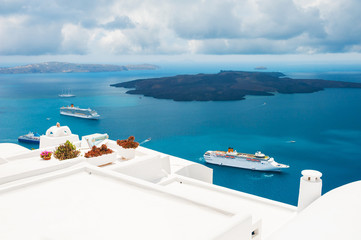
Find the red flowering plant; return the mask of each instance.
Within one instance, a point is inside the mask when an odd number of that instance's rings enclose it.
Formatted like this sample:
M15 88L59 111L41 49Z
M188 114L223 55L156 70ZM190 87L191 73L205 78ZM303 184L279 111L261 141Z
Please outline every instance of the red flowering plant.
M104 144L102 144L102 146L98 148L99 147L93 146L91 150L86 153L85 153L84 157L88 158L101 156L101 155L105 154L109 154L113 152L114 151L110 149Z
M52 152L47 151L43 151L42 153L41 151L40 157L45 160L49 160L51 158Z
M139 146L139 143L134 141L135 139L135 137L133 136L128 137L130 138L123 140L119 140L118 138L117 143L118 145L126 149L133 148L135 149L136 148Z

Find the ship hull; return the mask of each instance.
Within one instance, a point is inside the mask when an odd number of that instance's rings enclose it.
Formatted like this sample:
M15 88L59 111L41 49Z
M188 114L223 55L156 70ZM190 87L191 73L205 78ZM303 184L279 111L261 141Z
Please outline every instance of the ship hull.
M86 119L97 120L101 117L99 115L97 116L88 115L72 114L74 113L62 112L61 110L60 114L62 115L74 117Z
M262 171L281 171L281 169L286 167L278 167L279 164L266 161L262 161L248 160L244 158L236 157L233 158L229 157L222 157L210 156L204 155L204 160L208 163L225 166L234 167L253 170Z
M75 95L69 94L59 94L58 96L62 98L70 98L75 97Z
M30 138L19 137L18 140L20 142L28 143L32 143L39 144L40 142L40 138L38 139L39 138L34 139Z

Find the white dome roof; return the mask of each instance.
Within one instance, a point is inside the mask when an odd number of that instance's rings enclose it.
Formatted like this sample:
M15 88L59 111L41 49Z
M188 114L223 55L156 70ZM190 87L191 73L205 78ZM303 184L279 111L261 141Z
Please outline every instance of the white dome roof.
M361 181L357 181L332 190L321 197L314 202L308 207L297 215L294 219L273 234L266 240L305 239L315 239L319 240L340 239L360 239L360 232L361 200Z

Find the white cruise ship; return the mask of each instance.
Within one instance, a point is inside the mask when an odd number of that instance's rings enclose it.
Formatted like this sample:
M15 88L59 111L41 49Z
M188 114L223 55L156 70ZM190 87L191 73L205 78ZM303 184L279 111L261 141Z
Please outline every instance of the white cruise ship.
M68 90L69 91L65 92L64 91L60 94L58 94L59 97L64 98L71 98L76 96L73 94Z
M75 95L73 94L67 93L64 93L57 95L62 98L68 98L75 97Z
M262 171L279 171L284 168L289 168L289 166L284 164L277 163L272 157L267 156L259 151L254 154L242 153L238 153L231 148L229 148L227 152L223 151L208 151L204 154L204 158L206 162L214 164L223 165L233 167L243 168L248 169Z
M78 107L74 107L74 106L72 103L71 106L61 107L60 110L60 114L68 116L83 118L88 119L99 119L100 117L100 115L95 111L89 108L87 109L83 109Z

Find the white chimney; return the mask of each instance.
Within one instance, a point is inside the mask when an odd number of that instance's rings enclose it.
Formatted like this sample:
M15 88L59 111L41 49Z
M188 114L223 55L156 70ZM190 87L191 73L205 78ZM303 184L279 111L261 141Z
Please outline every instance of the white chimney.
M321 196L322 186L322 181L321 179L322 173L318 171L312 170L304 170L300 173L302 173L302 177L300 179L300 185L298 203L298 211L302 211L304 209Z

